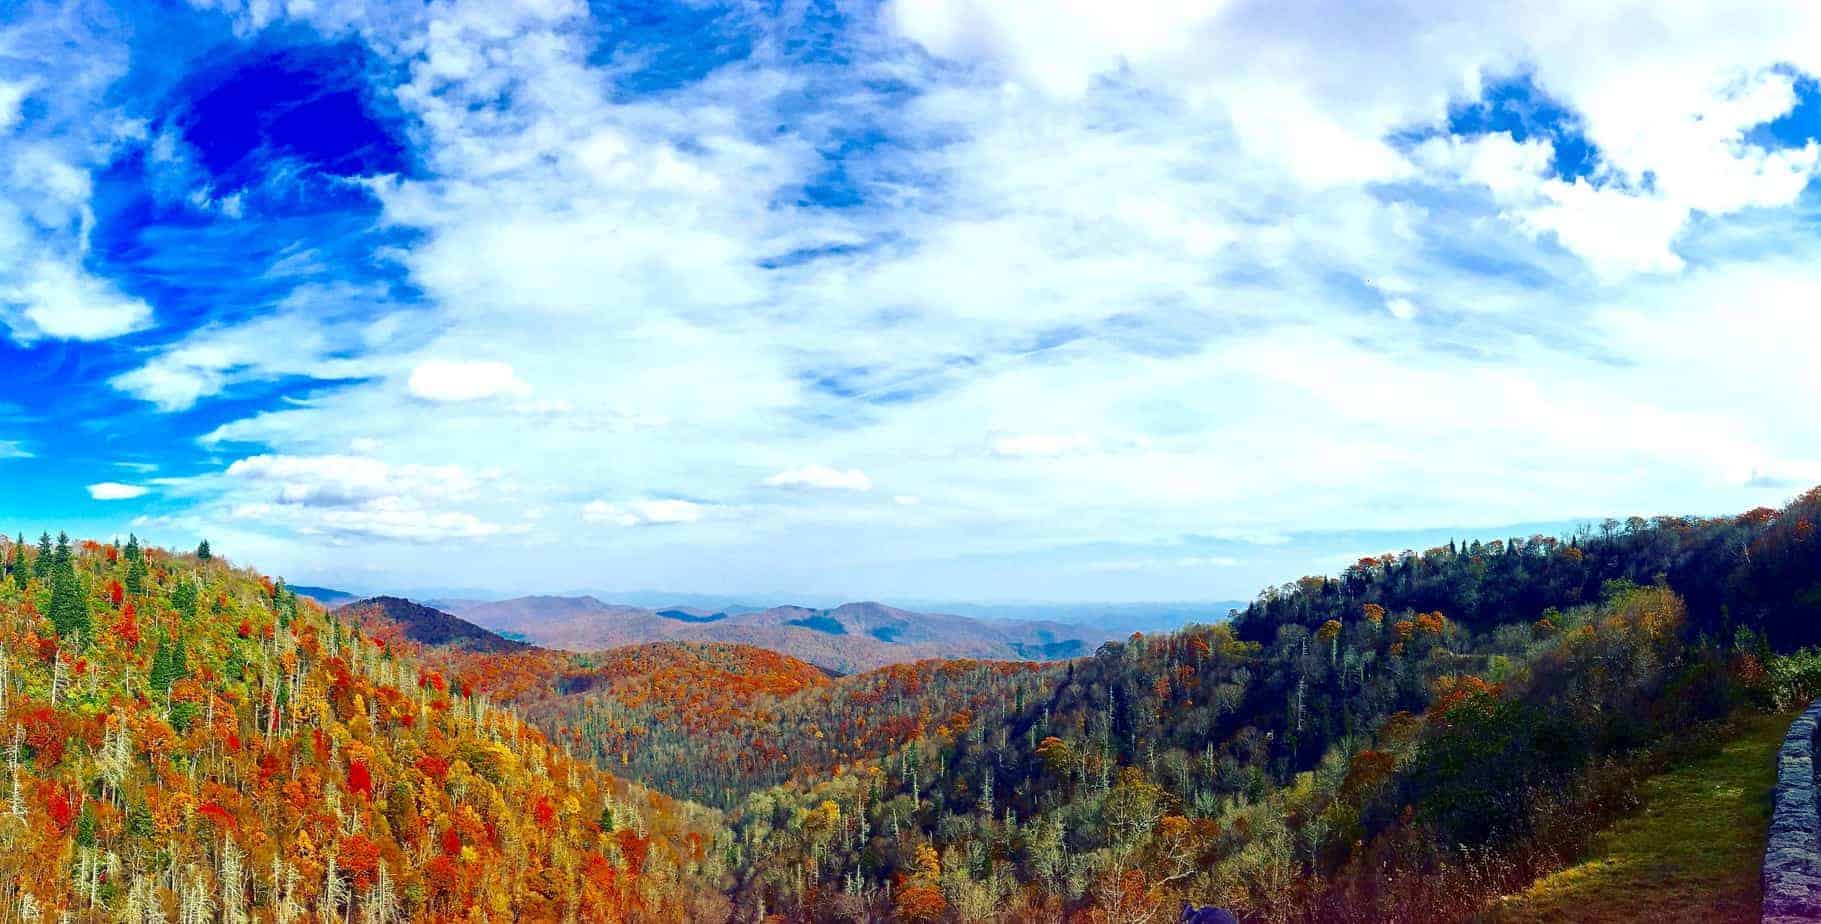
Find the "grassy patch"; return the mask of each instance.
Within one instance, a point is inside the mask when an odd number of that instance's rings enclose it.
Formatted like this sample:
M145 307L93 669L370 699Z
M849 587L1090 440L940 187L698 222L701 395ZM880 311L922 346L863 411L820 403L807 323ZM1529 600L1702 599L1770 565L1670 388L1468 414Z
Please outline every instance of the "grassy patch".
M1776 773L1776 754L1793 715L1746 714L1718 751L1683 762L1645 780L1640 787L1641 809L1600 833L1585 861L1537 881L1525 891L1496 900L1483 917L1494 924L1529 924L1533 922L1615 922L1652 921L1757 922L1761 897L1760 871L1770 811L1770 793Z

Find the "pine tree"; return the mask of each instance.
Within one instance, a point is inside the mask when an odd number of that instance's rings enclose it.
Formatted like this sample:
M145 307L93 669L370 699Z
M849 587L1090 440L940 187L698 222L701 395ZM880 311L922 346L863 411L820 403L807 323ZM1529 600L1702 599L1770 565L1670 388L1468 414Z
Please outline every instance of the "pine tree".
M187 618L195 618L198 599L197 590L193 582L186 578L182 578L178 583L172 594L172 604L174 609Z
M149 575L148 569L142 557L134 557L128 569L125 582L125 587L128 592L137 595L145 593L146 580Z
M54 560L52 553L51 537L47 531L41 535L38 545L37 552L33 565L33 575L41 580L49 577Z
M60 560L52 575L52 590L48 614L59 636L66 637L79 634L87 637L92 630L86 594L75 572L73 563L68 556L67 541L60 545Z
M205 537L200 543L196 551L196 556L200 561L207 562L212 560L212 552L208 541Z
M159 692L167 691L172 683L187 676L187 659L182 638L174 639L161 635L154 655L149 681L153 689Z

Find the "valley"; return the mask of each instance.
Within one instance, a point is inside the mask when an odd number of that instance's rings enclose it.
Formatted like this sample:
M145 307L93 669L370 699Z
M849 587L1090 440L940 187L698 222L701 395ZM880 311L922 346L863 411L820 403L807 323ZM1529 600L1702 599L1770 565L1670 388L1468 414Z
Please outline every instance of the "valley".
M1651 755L1679 737L1775 729L1774 714L1821 692L1813 587L1821 586L1820 489L1783 508L1713 519L1668 518L1362 560L1342 573L1269 589L1230 622L1103 642L1089 655L1043 661L945 656L844 672L756 644L675 638L577 651L512 640L467 618L392 596L322 607L276 580L206 555L88 542L6 543L0 597L0 718L17 731L7 751L12 810L0 815L6 908L97 919L208 908L276 919L328 912L376 918L453 919L491 907L596 920L1168 920L1183 903L1227 907L1246 921L1463 920L1481 906L1508 915L1565 887L1548 877L1602 843L1595 836L1650 798ZM871 605L727 615L641 611L633 618L683 627L734 625L882 639L876 629L903 626L907 638L959 623ZM533 636L535 613L573 613L576 603L538 601L466 613ZM596 625L626 614L587 602L568 619Z

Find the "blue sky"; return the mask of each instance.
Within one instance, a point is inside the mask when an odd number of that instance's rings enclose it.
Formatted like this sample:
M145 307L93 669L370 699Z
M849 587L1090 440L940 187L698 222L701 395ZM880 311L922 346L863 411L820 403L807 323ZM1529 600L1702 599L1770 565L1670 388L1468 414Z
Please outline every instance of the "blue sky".
M1600 516L1735 512L1821 483L1821 435L1805 410L1821 390L1821 248L1813 180L1821 159L1821 15L1795 5L1745 16L1626 3L1585 11L1404 2L1362 13L1349 4L931 0L638 4L261 0L253 3L13 3L0 6L0 434L0 526L191 544L204 534L231 556L309 582L361 586L636 589L918 599L1227 599L1368 554L1466 536L1528 535Z

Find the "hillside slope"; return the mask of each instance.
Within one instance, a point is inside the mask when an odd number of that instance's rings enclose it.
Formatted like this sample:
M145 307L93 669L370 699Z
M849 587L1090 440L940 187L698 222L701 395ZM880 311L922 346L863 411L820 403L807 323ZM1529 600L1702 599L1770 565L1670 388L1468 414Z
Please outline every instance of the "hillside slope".
M805 783L848 762L882 756L936 728L963 727L981 715L1040 697L1059 674L1058 666L1009 661L929 660L834 678L813 665L761 647L720 643L654 642L582 654L515 644L449 615L405 601L365 602L334 611L395 651L436 669L439 679L511 705L549 735L608 768L677 796L729 807L755 790L794 779ZM468 629L413 634L413 626L460 624Z
M1638 809L1597 836L1587 857L1491 904L1486 915L1489 924L1541 924L1570 921L1598 924L1654 920L1696 920L1713 924L1755 924L1760 918L1764 848L1769 827L1771 791L1777 774L1777 755L1793 713L1748 715L1712 752L1683 761L1642 782Z
M0 918L99 920L298 920L304 916L372 920L560 919L670 921L726 915L717 891L716 814L617 780L549 745L542 734L484 699L467 695L276 583L218 560L82 542L41 553L0 547L8 564L0 588L0 728L8 729L0 823Z
M382 596L353 602L337 607L333 612L339 618L350 622L382 641L392 642L403 638L422 645L446 647L467 651L497 653L521 650L529 647L526 643L508 639L448 613L401 598Z

